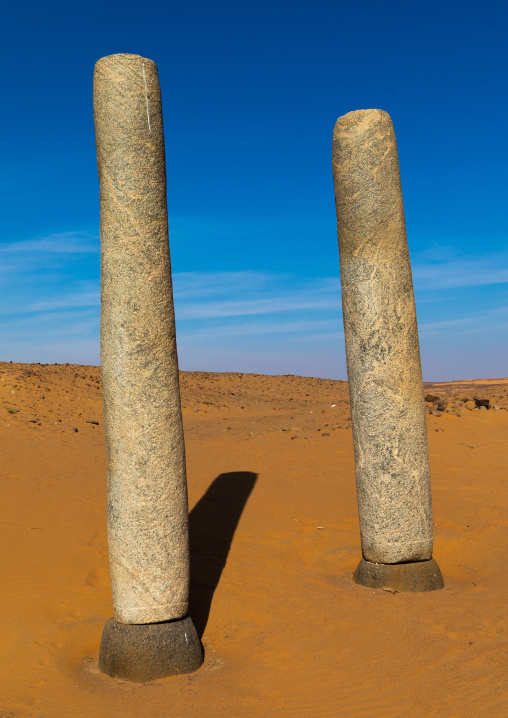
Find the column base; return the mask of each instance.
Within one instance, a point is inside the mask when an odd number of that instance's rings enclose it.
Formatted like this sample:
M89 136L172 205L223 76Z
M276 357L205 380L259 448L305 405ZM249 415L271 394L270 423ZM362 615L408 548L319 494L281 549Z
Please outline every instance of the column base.
M142 683L173 675L190 673L198 669L203 662L203 653L202 646L191 618L186 617L178 620L149 624L122 624L111 618L106 622L102 636L99 659L99 669L109 676Z
M437 562L433 558L427 561L392 564L379 564L370 562L362 558L353 576L353 580L358 584L371 588L387 588L402 592L420 592L438 590L444 588L443 578Z

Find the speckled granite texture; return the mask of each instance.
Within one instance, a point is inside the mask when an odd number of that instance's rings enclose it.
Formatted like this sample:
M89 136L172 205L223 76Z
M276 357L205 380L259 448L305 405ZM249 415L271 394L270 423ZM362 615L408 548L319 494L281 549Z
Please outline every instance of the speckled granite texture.
M396 140L390 116L382 110L359 110L340 117L335 125L333 139L333 160L342 291L343 312L355 458L357 488L363 557L371 562L389 564L430 559L432 555L432 519L430 477L420 357L410 261L406 235Z
M101 358L104 395L105 430L108 455L108 534L114 613L117 622L133 624L159 622L183 617L187 614L189 575L188 514L184 443L180 400L167 219L165 162L160 86L155 62L135 55L119 54L101 58L94 68L94 113L101 210Z

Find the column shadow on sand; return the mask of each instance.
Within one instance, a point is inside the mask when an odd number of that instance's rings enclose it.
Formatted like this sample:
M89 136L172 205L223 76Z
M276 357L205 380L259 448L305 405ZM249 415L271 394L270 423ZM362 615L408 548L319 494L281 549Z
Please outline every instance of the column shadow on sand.
M208 620L213 596L225 566L235 531L244 508L257 480L257 474L250 472L231 472L221 474L216 478L189 514L190 550L190 583L189 614L192 618L199 636L202 637Z

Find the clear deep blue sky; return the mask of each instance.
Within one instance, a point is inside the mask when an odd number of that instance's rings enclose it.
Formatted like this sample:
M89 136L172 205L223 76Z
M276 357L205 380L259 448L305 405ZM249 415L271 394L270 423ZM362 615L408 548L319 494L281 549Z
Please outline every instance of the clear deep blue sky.
M331 159L332 128L338 116L355 109L380 108L390 112L397 136L409 243L413 266L424 378L430 380L507 376L508 345L507 148L507 7L505 3L375 1L207 2L108 1L79 3L30 1L2 5L0 39L2 62L0 265L0 361L99 363L99 209L92 108L93 66L100 57L117 52L137 53L158 63L163 101L167 161L169 218L180 365L182 369L301 374L346 379Z

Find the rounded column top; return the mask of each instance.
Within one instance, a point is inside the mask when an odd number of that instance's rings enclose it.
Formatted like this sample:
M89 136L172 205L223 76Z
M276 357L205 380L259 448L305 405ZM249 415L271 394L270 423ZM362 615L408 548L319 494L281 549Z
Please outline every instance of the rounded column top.
M95 67L103 65L118 64L128 64L149 63L155 65L157 64L151 59L136 54L124 53L117 53L102 57L95 63Z
M390 116L386 111L378 109L365 109L363 110L357 110L349 112L337 119L334 129L334 135L345 132L349 133L354 132L362 133L366 129L377 124L388 124L393 126Z

